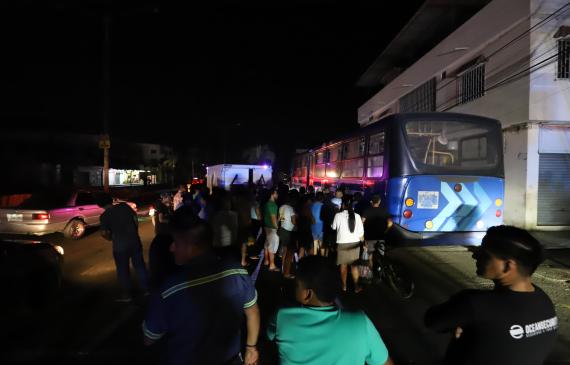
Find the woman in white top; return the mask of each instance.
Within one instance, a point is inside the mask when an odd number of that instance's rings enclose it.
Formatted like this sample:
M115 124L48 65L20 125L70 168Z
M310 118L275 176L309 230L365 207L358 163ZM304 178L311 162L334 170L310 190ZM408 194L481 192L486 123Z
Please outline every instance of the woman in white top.
M359 277L358 267L354 263L359 259L360 251L360 243L363 239L364 229L360 215L354 212L350 199L343 199L342 210L336 214L333 222L331 226L337 233L337 265L340 265L340 271L343 291L346 291L347 285L347 273L348 265L351 265L351 271L354 282L355 292L362 291L358 283Z

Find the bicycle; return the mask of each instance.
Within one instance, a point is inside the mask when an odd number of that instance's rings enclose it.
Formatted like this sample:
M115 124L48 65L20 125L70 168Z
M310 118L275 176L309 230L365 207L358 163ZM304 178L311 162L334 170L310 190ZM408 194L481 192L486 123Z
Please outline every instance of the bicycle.
M375 284L383 283L396 293L401 299L409 299L414 295L415 283L408 271L400 264L389 258L386 254L386 246L384 240L378 240L374 252L372 270L372 279Z

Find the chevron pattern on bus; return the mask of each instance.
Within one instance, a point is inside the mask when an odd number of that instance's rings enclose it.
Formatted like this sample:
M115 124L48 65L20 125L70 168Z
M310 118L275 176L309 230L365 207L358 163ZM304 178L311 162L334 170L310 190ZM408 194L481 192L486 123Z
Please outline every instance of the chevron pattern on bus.
M504 200L504 179L489 177L452 176L424 176L408 176L399 208L399 218L395 221L408 230L419 232L448 232L471 231L484 231L489 227L502 224L502 216L503 206L497 207L492 203L497 199ZM431 205L421 205L422 194L438 194L437 207L432 201ZM411 197L417 203L411 208L404 207L405 199ZM404 209L410 209L414 213L409 220L401 216ZM428 220L432 222L431 228L426 228ZM501 217L496 216L497 209L501 210Z

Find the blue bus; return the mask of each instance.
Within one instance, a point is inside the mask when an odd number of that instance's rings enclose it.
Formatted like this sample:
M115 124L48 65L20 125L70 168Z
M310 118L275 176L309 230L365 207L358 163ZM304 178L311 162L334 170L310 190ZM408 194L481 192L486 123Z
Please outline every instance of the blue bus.
M394 225L393 232L399 242L414 245L444 245L449 244L478 245L488 227L503 224L504 198L504 172L501 124L496 120L467 114L431 112L425 113L393 114L369 126L296 156L292 173L292 185L296 187L313 185L317 190L328 184L334 189L342 187L349 192L362 191L366 197L379 193L383 198L383 203L392 217Z

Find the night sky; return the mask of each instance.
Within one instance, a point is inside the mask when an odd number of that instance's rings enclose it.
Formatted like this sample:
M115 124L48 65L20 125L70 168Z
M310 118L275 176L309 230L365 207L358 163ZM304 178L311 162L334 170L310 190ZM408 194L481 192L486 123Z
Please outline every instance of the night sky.
M1 27L2 51L0 118L3 129L61 130L92 133L101 133L103 14L111 14L111 135L139 141L169 144L179 149L190 146L198 148L209 163L221 158L221 129L233 124L228 135L232 149L258 144L269 144L281 159L288 158L294 148L312 147L356 127L356 109L369 95L355 87L356 81L419 7L422 0L344 2L324 1L250 2L207 2L216 6L181 6L176 2L45 1L39 2L16 2L16 7L6 8L3 3Z

